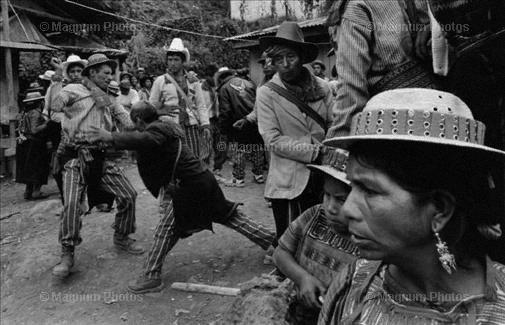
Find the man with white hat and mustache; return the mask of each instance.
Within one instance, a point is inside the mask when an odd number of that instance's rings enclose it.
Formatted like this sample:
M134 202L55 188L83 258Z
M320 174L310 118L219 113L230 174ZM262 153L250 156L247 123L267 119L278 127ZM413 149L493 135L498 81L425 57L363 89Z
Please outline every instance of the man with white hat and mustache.
M149 101L158 111L160 118L176 122L182 126L185 132L186 142L191 149L195 156L200 157L200 148L202 132L205 139L210 139L211 135L209 118L204 99L200 83L190 83L187 78L183 65L189 61L190 57L188 49L184 46L183 41L179 38L174 38L168 48L166 48L167 73L156 78L151 89Z

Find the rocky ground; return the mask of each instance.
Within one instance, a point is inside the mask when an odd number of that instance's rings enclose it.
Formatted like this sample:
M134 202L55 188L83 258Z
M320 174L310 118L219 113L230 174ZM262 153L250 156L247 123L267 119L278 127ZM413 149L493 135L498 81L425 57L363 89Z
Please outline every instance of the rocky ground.
M93 212L83 218L82 236L84 241L76 250L76 262L71 277L63 282L52 280L51 269L59 260L60 246L57 242L60 205L55 182L51 178L49 184L42 189L51 196L43 201L26 201L22 198L24 186L5 179L0 185L1 229L1 324L218 324L234 301L233 297L177 291L169 287L174 282L191 282L230 287L236 287L254 277L271 271L274 267L263 265L264 252L241 235L220 225L215 225L214 232L204 231L180 241L166 259L162 275L165 286L164 290L156 294L136 295L127 292L126 284L140 274L146 255L132 256L116 251L112 244L112 229L113 213ZM134 165L124 164L125 171L138 192L137 209L137 231L134 237L148 249L153 242L152 233L158 221L157 202L145 188ZM273 217L263 198L263 185L254 184L248 168L245 188L223 188L226 196L235 201L244 202L243 210L257 221L273 227ZM230 177L230 166L227 166L226 175Z

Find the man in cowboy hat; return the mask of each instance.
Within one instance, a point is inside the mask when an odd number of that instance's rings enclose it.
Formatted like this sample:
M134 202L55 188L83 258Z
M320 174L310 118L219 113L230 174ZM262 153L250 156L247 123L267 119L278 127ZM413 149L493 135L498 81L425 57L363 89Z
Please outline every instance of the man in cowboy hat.
M200 149L202 133L206 139L210 139L211 135L209 119L200 83L190 83L187 78L183 65L189 62L190 56L188 49L184 45L182 39L178 38L174 38L168 48L166 48L167 73L156 78L152 86L149 101L152 105L156 107L162 119L174 121L182 126L186 135L186 142L196 156L200 159Z
M275 37L263 37L259 40L261 49L267 51L277 72L270 81L258 89L256 100L259 131L271 153L269 171L265 189L265 197L271 200L278 238L282 235L289 223L295 219L305 210L318 203L320 189L305 164L319 161L327 149L321 145L327 127L331 121L331 113L330 106L333 100L333 96L326 82L314 76L303 64L310 63L318 57L318 48L316 44L305 42L300 28L296 22L286 22L281 24Z
M310 64L313 70L314 75L327 81L328 81L328 79L325 75L326 67L324 63L320 60L316 60Z
M114 226L114 244L117 248L132 254L141 254L145 251L128 236L135 231L135 203L137 193L122 170L113 161L108 159L103 148L91 145L87 137L89 131L97 127L111 132L115 125L124 128L131 128L133 124L126 111L107 94L107 88L113 77L113 72L116 67L116 62L107 58L104 54L94 54L88 58L89 63L82 72L83 78L82 83L71 83L60 90L54 89L56 98L53 107L54 111L62 111L66 113L62 122L64 150L64 154L67 160L64 169L64 208L62 213L59 237L62 247L62 254L61 261L53 269L53 276L60 278L64 278L68 276L74 263L74 247L82 242L80 235L82 208L81 202L86 187L103 190L116 196L117 210Z

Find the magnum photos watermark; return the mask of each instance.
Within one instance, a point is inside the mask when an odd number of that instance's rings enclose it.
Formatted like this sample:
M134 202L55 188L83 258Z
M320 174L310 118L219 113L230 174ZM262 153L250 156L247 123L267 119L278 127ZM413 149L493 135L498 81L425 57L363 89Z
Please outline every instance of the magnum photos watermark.
M110 304L118 302L139 302L143 301L143 297L139 295L128 292L120 293L112 291L94 292L90 293L54 292L50 292L44 291L40 293L39 298L41 302L57 302L74 303L97 302L103 302L107 304Z
M314 144L306 143L283 143L273 144L269 145L256 143L248 144L242 144L234 142L227 143L223 141L217 142L216 149L219 151L223 151L227 150L248 152L255 151L273 151L273 150L301 152L313 150Z
M138 24L126 22L109 21L105 21L100 23L70 23L59 21L53 21L49 22L41 22L39 25L40 31L48 33L57 32L61 32L74 33L74 34L86 32L86 33L93 32L120 32L131 31L129 32L139 31L144 29L149 26L142 24Z

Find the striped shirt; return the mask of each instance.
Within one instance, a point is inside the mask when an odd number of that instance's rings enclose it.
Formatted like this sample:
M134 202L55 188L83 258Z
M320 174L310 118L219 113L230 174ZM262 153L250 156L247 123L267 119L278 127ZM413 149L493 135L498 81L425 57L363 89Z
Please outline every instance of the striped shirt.
M336 56L336 67L339 80L337 87L337 97L332 108L334 116L331 134L335 136L343 136L348 135L352 116L360 112L371 96L371 89L388 73L401 64L406 62L413 57L414 46L409 29L409 20L405 6L400 5L405 1L389 0L385 1L367 0L350 0L343 14L341 24L336 27L330 27L329 32L333 42L337 43ZM429 18L426 0L415 0L419 21L424 24L429 24Z
M62 89L54 101L52 108L56 111L63 111L65 115L62 121L62 130L64 134L64 138L69 142L87 142L86 134L90 131L92 126L111 131L117 126L125 128L132 128L133 124L128 114L122 106L117 103L114 97L111 97L112 104L102 109L98 109L93 98L91 97L91 93L83 84L69 84Z

